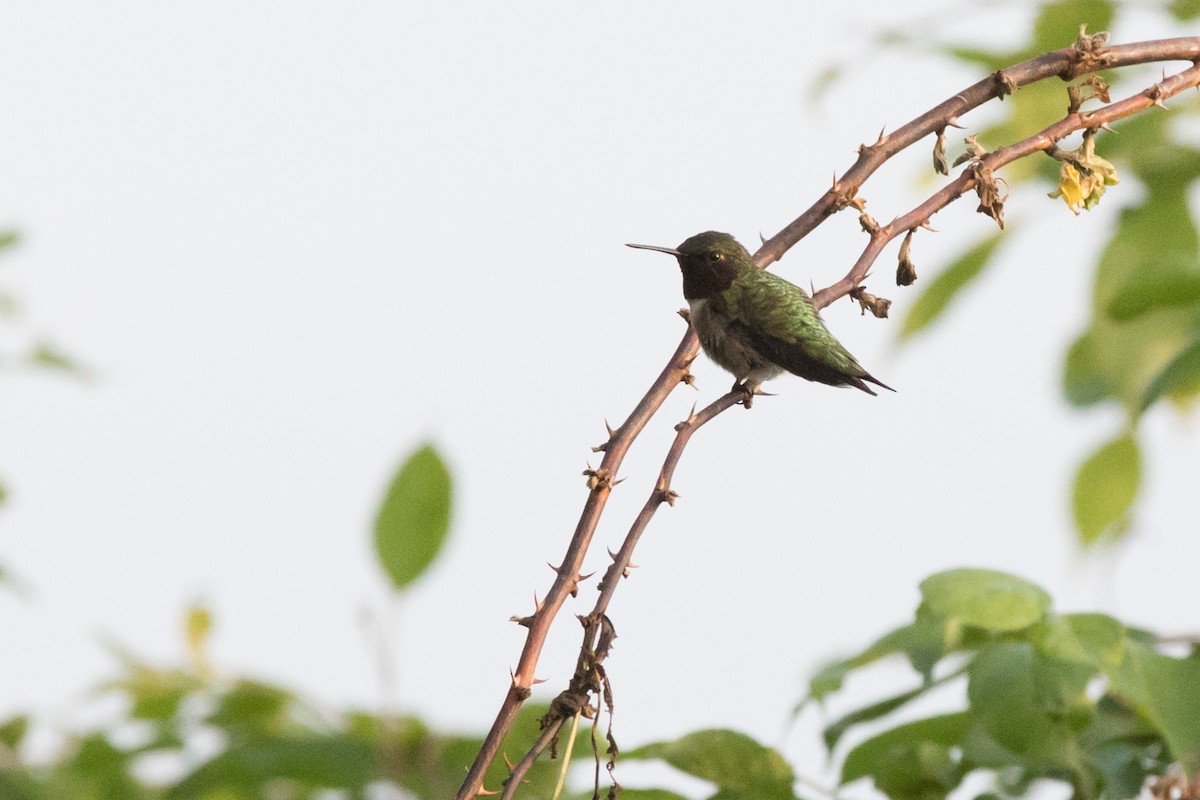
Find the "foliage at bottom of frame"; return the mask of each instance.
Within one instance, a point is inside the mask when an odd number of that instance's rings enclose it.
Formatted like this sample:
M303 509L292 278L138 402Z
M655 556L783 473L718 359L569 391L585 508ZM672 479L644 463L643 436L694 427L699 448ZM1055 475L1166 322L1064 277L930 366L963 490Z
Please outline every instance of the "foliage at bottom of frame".
M921 584L922 601L911 623L891 631L851 658L830 663L813 678L804 704L824 701L842 688L847 675L887 658L906 659L916 674L912 688L845 714L824 729L825 746L840 766L839 784L867 781L892 800L940 800L959 788L968 774L986 773L993 781L988 798L1025 796L1041 778L1065 782L1078 800L1131 798L1146 790L1164 798L1200 798L1200 754L1200 647L1172 654L1177 647L1104 614L1056 614L1045 591L1021 578L987 570L959 569L934 575ZM7 800L183 800L447 798L454 794L483 737L438 732L416 717L321 710L281 687L260 681L216 676L203 651L209 623L202 611L188 615L191 664L185 667L156 668L123 653L120 677L98 688L97 694L122 698L122 710L108 724L68 737L53 757L32 762L26 756L31 720L22 716L0 722L0 798ZM621 761L658 760L716 786L712 800L787 800L797 797L794 770L777 751L733 730L705 730L624 752ZM965 683L966 708L914 720L905 707L927 693L956 682ZM552 798L560 763L544 757L531 771L518 797ZM545 707L528 703L503 750L521 754L533 740ZM626 788L619 794L627 800L680 800L681 795L662 789ZM590 726L585 725L575 744L576 759L592 761ZM484 787L499 788L507 770L502 760L489 771ZM871 794L854 785L838 791L846 797Z

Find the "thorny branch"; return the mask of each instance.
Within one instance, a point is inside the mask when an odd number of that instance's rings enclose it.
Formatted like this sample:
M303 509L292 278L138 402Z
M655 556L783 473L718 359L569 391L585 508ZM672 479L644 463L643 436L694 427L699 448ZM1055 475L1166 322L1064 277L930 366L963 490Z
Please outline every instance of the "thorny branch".
M1162 61L1191 61L1192 66L1127 99L1084 113L1073 99L1066 117L1020 142L976 155L960 175L911 211L881 227L863 213L864 228L871 234L867 247L844 278L812 295L817 310L848 294L863 301L862 280L889 241L926 224L933 214L973 188L980 194L981 209L1002 224L1002 201L996 195L995 170L1022 157L1052 148L1059 140L1078 130L1094 130L1154 105L1200 83L1200 37L1186 37L1106 47L1102 38L1081 35L1075 45L997 71L872 144L860 146L858 159L811 207L769 240L753 255L757 266L767 267L834 213L851 206L862 212L863 202L857 193L868 178L892 156L932 133L942 137L946 127L956 126L959 116L990 100L1003 97L1018 88L1055 76L1067 81L1095 71ZM502 706L455 798L465 800L486 793L482 780L536 680L534 672L550 626L568 596L577 594L583 561L623 460L633 442L678 383L692 381L688 369L700 349L694 332L689 328L665 367L627 419L599 449L605 454L598 468L587 470L589 495L551 589L530 616L513 619L530 630ZM600 691L596 684L608 646L602 631L612 628L604 613L621 576L627 575L633 550L653 514L663 502L674 503L669 481L685 444L700 426L747 397L736 388L680 425L657 482L600 584L600 596L591 614L582 618L585 632L575 676L544 719L542 734L506 779L504 797L511 797L536 758L555 742L564 721L590 705L589 693Z
M735 388L699 412L694 412L676 426L676 435L669 449L654 487L619 548L599 585L599 595L591 613L579 618L584 628L583 640L575 674L569 687L556 698L543 722L542 734L506 779L502 800L512 797L521 780L538 756L550 746L566 720L583 708L585 716L599 712L597 708L588 712L589 694L600 694L605 676L602 665L615 634L606 615L608 604L621 578L626 577L632 566L632 554L642 534L662 503L673 505L677 495L671 488L671 480L678 462L689 440L698 429L727 409L747 400L747 392L741 388ZM610 751L615 757L615 743L609 736Z

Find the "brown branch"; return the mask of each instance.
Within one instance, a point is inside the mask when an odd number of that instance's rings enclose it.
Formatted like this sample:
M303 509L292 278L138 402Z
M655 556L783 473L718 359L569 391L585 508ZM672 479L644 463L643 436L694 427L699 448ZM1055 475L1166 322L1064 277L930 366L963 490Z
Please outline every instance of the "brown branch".
M1056 51L1002 70L962 91L871 145L861 145L857 161L816 203L762 246L753 257L761 268L775 261L828 217L849 205L862 205L857 193L865 181L892 156L926 136L956 123L959 116L987 101L1011 93L1015 88L1056 76L1066 80L1102 69L1169 60L1200 60L1200 36L1091 49L1078 46ZM516 620L530 629L507 695L457 795L457 800L468 800L480 793L483 777L535 681L534 672L550 626L567 597L577 591L582 563L623 459L630 446L675 386L689 377L687 371L700 346L690 327L665 368L622 426L601 447L606 453L598 469L588 471L590 493L550 592L532 615ZM987 155L919 207L874 232L867 248L846 277L814 295L814 304L819 309L856 288L885 244L897 235L916 226L976 184L982 168L990 170L1047 147L1070 132L1132 114L1200 82L1195 65L1135 97L1092 112L1073 114L1040 134ZM731 392L685 423L667 457L658 483L601 583L600 616L589 615L583 652L593 653L597 625L642 531L659 504L670 501L669 478L685 444L697 427L737 402L741 392ZM518 766L521 776L557 734L563 720L553 720ZM515 767L507 783L515 788L520 780ZM1059 126L1066 126L1058 139L1053 138Z
M1066 80L1102 69L1173 60L1194 61L1200 57L1200 37L1184 37L1105 47L1098 55L1072 47L1056 51L1004 68L953 96L889 134L880 136L874 144L860 146L858 159L817 202L777 234L766 241L753 256L757 265L764 267L778 260L793 246L832 214L850 205L865 181L892 156L925 137L956 123L958 117L990 100L1009 94L1013 89L1056 76Z
M577 591L583 561L623 459L632 443L674 388L689 377L688 369L699 349L698 341L690 326L666 366L627 419L602 446L605 455L596 471L589 470L589 495L563 560L556 570L556 577L547 595L531 616L519 619L520 623L529 629L523 649L504 701L456 797L460 800L467 800L479 794L485 771L494 759L522 704L530 696L535 680L535 669L551 624L567 597Z
M965 193L977 188L994 171L1016 160L1054 147L1057 142L1074 132L1086 129L1094 129L1147 109L1187 89L1200 85L1200 62L1157 83L1133 96L1088 112L1074 112L1030 137L987 154L966 168L953 180L912 210L873 232L867 246L846 276L834 284L814 293L813 305L819 310L855 290L865 278L870 268L887 244L898 236L924 224L936 213Z
M554 741L566 720L589 701L589 691L598 691L598 669L607 655L607 648L598 648L597 644L609 602L621 578L628 575L634 550L653 516L663 503L673 505L677 495L670 487L674 471L690 438L701 427L727 409L747 399L747 392L738 386L676 426L677 433L668 451L655 486L632 525L599 585L599 595L591 613L580 618L584 628L583 641L575 672L568 689L561 693L542 722L543 730L531 748L512 769L500 800L510 799L536 760Z

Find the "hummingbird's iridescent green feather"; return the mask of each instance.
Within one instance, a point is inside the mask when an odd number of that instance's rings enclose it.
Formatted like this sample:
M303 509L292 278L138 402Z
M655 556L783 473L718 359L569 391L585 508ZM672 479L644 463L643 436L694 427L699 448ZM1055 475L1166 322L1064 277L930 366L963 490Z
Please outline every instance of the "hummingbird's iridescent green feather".
M837 386L849 385L874 395L867 382L891 389L868 373L825 327L807 294L801 288L773 274L758 269L747 251L729 234L710 231L689 238L676 249L634 244L630 246L670 253L676 257L682 270L684 295L689 303L691 324L709 357L751 387L786 370L809 380Z
M725 293L731 323L744 327L745 333L761 353L787 370L810 380L834 385L851 384L873 394L865 385L860 386L861 379L869 379L869 374L825 327L806 292L801 288L770 272L755 269L740 275Z

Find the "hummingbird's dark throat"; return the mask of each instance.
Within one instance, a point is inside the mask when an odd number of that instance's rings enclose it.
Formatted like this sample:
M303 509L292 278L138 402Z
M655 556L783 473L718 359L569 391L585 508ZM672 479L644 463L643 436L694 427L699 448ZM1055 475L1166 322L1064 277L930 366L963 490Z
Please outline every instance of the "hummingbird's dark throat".
M713 261L704 255L688 256L680 257L680 265L683 276L683 293L686 300L707 299L721 294L731 286L738 273L737 267L728 259Z

